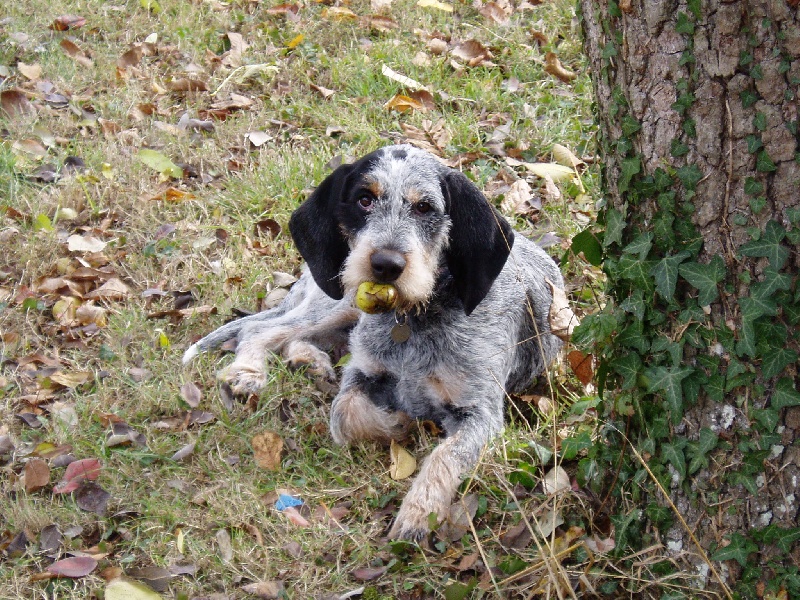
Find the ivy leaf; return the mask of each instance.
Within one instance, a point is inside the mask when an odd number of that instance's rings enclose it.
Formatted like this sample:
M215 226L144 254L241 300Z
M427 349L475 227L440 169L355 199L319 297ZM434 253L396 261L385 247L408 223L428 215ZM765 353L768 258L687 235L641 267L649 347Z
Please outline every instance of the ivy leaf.
M753 475L746 474L740 471L736 471L731 473L727 479L731 485L736 485L740 484L754 496L758 496L758 488L755 482L755 479Z
M782 372L790 364L795 363L798 359L798 354L793 350L786 348L772 349L767 355L763 357L762 364L762 375L766 378L771 378L776 376Z
M788 377L784 377L778 381L773 392L771 400L771 407L777 411L785 407L800 406L800 394L795 387L792 379Z
M620 304L620 308L626 312L630 313L640 321L644 319L645 313L645 305L643 297L643 290L637 288L633 293Z
M625 158L621 164L621 171L618 183L618 189L620 193L624 193L629 189L629 185L633 177L641 172L641 161L639 157Z
M680 476L682 481L686 477L687 471L686 462L682 444L666 443L662 445L662 455L667 462L673 466Z
M671 419L673 424L678 424L683 416L683 394L681 384L683 380L694 372L694 368L687 366L679 366L668 368L661 366L649 368L645 373L649 380L648 392L663 392L666 401L670 412Z
M736 560L742 567L746 566L748 556L752 553L758 551L758 546L751 540L745 537L741 534L737 532L730 536L730 543L726 546L717 550L711 557L714 561Z
M726 273L725 264L718 254L707 264L693 263L681 264L679 267L679 272L682 277L698 290L698 297L697 301L700 306L708 306L719 296L718 285L725 277Z
M800 528L787 528L776 525L770 525L761 532L759 537L764 543L771 544L775 544L782 553L789 554L794 543L800 540Z
M708 455L717 447L718 441L718 435L709 428L701 428L698 442L692 446L690 446L692 458L689 464L688 470L689 474L694 474L702 468L707 468L709 464Z
M646 232L638 236L629 244L623 248L623 253L637 255L640 260L644 260L652 247L653 233L651 232Z
M571 251L577 255L582 252L585 259L593 266L600 266L602 263L602 247L596 235L590 229L586 229L573 237L571 244Z
M614 243L620 243L622 239L622 235L625 227L625 222L623 213L616 209L611 209L607 210L605 217L605 231L603 241L603 246L607 247Z
M777 304L775 300L768 298L750 296L739 299L739 304L741 311L743 321L751 323L756 319L764 315L773 316L777 315Z
M678 178L687 190L694 190L699 182L703 178L703 174L699 167L695 164L690 164L678 169L676 174Z
M751 413L753 417L761 426L766 432L773 432L776 430L780 417L779 411L774 408L768 408L766 409L753 409Z
M777 270L782 269L789 255L789 251L781 245L781 242L786 235L786 232L780 224L775 221L770 221L767 225L761 238L757 240L752 240L743 245L739 248L739 252L744 256L765 257L769 259L769 263L771 267Z
M724 377L718 373L710 376L704 387L705 390L709 398L716 402L721 402L724 398L725 391L724 388Z
M649 275L652 269L653 261L642 261L632 256L624 255L619 261L617 275L619 278L626 279L634 283L634 285L644 290L652 289L652 281Z
M772 172L777 170L777 166L765 150L761 150L757 155L756 163L756 167L757 171L762 172Z
M638 354L634 353L629 353L612 361L611 366L615 371L623 377L622 389L630 389L636 384L639 372L642 366L642 362Z
M678 277L678 272L679 264L685 260L690 256L688 252L684 251L676 255L666 257L655 264L651 271L656 283L656 289L663 298L667 301L671 301L674 295Z

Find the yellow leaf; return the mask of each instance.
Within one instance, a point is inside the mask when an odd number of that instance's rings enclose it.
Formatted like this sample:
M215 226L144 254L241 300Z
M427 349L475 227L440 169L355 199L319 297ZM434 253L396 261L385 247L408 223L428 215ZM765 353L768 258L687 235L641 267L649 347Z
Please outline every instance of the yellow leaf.
M560 144L553 144L552 151L553 159L560 165L572 168L576 168L584 164L586 164L566 147Z
M416 460L413 455L392 439L390 447L390 459L391 457L390 474L391 478L395 480L401 480L410 477L416 469Z
M544 178L548 176L555 182L564 181L572 178L575 174L574 170L568 167L554 163L523 163L527 169L539 177Z
M426 7L436 8L436 9L451 13L453 12L453 6L448 3L441 2L438 0L418 0L418 6L425 8Z
M358 17L354 12L346 8L333 6L325 9L322 13L322 17L338 21L349 21L356 20Z
M161 600L162 596L157 593L143 583L121 579L113 579L106 587L104 596L105 600Z
M405 95L397 94L384 105L384 107L390 110L395 110L402 113L408 112L414 110L425 110L424 105L419 101Z
M299 34L286 44L286 47L290 49L294 49L295 48L303 42L305 38L304 34Z
M171 343L168 337L165 333L161 332L160 331L158 340L160 348L164 349L168 349L171 345Z
M155 14L161 13L161 7L157 0L140 0L141 7Z

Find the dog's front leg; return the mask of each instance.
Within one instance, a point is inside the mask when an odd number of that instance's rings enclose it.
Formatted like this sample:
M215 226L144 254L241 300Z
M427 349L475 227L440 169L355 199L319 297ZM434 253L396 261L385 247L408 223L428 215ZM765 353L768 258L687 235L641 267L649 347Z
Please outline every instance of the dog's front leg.
M482 411L465 419L454 432L435 448L423 463L418 474L402 503L395 521L389 533L389 538L419 541L430 532L429 516L434 512L438 521L445 519L462 477L474 468L484 447L493 435L498 434L502 427L502 406L493 414L486 414L490 411Z
M331 435L337 444L347 444L362 440L370 440L388 444L392 439L400 440L406 437L411 420L407 414L394 408L394 383L390 378L383 376L367 376L358 370L351 367L346 370L343 378L340 392L334 399L331 407L330 426Z

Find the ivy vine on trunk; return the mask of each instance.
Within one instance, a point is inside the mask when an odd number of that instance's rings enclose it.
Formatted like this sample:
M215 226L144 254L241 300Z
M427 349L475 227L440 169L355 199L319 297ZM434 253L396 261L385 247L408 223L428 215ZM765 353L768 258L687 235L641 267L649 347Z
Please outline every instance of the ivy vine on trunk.
M800 393L797 388L800 333L800 140L798 125L800 82L800 20L797 0L580 1L586 47L592 71L601 135L604 202L596 227L574 238L573 249L590 256L602 248L602 264L610 285L607 305L584 321L574 338L596 354L604 411L603 438L581 463L580 478L615 500L617 552L660 541L673 554L683 553L696 568L697 586L721 589L730 597L800 597Z

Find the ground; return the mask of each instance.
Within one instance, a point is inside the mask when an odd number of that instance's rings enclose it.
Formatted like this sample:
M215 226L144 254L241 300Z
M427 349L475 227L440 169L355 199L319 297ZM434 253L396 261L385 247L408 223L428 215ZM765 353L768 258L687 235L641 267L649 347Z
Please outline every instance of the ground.
M127 597L231 598L244 597L337 598L362 589L364 597L574 596L593 591L613 596L621 579L602 557L614 548L601 500L576 482L574 462L597 426L593 399L563 361L530 394L509 404L508 429L462 486L463 497L426 548L386 542L385 534L409 480L399 477L388 449L366 446L335 448L326 429L330 388L275 361L267 390L258 397L234 399L218 388L214 374L231 359L222 354L203 355L186 369L179 360L187 345L240 311L255 311L277 301L301 266L286 227L290 212L336 163L399 140L420 144L467 173L523 233L539 239L562 264L576 311L597 303L597 271L569 250L569 240L592 219L596 173L581 160L573 172L557 165L593 156L592 98L570 2L448 4L422 0L280 4L130 0L122 4L33 0L6 8L0 20L0 346L0 548L6 566L0 576L0 597ZM406 450L420 457L436 442L436 432L424 423ZM655 581L643 560L625 575L634 589L646 589ZM275 509L282 492L304 501L294 512ZM147 588L124 589L132 581L145 582Z

